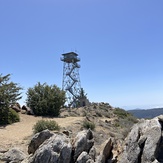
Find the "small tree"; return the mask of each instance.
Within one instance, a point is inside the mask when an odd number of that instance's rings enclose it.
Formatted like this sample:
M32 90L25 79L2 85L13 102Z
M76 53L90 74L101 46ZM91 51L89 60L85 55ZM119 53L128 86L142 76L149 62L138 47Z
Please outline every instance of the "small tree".
M83 88L80 89L78 97L77 97L77 102L76 102L76 105L77 107L80 107L80 106L85 106L85 102L87 100L87 94L85 92ZM81 104L84 103L84 104ZM83 101L83 102L82 101ZM81 103L82 102L82 103Z
M82 87L79 94L79 98L86 99L87 99L87 95Z
M27 101L26 99L27 106L28 106L33 109L34 114L40 116L57 116L59 115L61 106L63 106L65 102L65 92L59 89L56 85L52 85L50 86L46 84L47 83L41 84L39 81L33 88L29 88L27 91Z
M19 120L18 114L13 111L9 109L9 107L11 104L15 104L21 98L20 94L21 96L20 90L22 89L17 83L11 82L10 81L10 74L4 76L3 77L1 73L0 76L0 124L7 124L15 122ZM15 117L17 118L14 118Z

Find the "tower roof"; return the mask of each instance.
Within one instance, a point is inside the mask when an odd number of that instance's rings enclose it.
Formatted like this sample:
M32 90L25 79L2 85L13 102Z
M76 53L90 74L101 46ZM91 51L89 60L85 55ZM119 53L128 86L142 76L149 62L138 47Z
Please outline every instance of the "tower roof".
M80 58L76 57L79 55L77 53L73 52L68 52L70 53L66 53L62 54L63 58L62 56L61 61L69 63L75 63L80 61Z
M78 54L74 52L71 52L62 54L64 56L78 56Z

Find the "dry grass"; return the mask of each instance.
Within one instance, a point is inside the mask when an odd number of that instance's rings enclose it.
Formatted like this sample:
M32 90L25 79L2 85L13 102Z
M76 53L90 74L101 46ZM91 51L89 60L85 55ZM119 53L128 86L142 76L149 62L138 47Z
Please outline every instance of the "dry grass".
M11 125L9 125L5 127L1 127L0 130L0 147L3 148L5 147L8 148L15 146L24 146L23 149L26 150L26 148L28 141L29 137L31 137L33 133L32 127L35 125L37 121L42 119L49 120L55 120L61 127L65 128L69 126L74 125L74 123L81 120L82 122L83 118L84 117L75 117L57 118L48 118L36 117L23 114L20 114L20 122L15 123Z

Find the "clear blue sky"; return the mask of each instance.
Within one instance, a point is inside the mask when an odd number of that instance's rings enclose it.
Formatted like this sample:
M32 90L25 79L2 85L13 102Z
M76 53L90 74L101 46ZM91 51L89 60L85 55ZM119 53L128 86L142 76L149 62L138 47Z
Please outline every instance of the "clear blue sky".
M81 59L81 66L80 73L81 85L88 94L88 97L91 102L107 102L114 106L122 107L126 109L131 109L139 107L144 108L163 106L163 0L71 0L0 0L0 73L4 74L12 73L11 80L18 83L24 88L23 94L22 105L26 98L25 93L28 87L33 87L39 80L41 83L46 82L49 84L55 84L61 88L62 84L62 79L63 63L59 60L63 52L77 51Z

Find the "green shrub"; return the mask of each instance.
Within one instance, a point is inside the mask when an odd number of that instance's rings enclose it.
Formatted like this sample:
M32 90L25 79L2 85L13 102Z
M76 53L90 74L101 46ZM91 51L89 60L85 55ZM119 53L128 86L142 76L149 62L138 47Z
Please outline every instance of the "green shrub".
M64 105L66 99L65 92L60 89L60 88L55 85L50 85L50 86L46 84L47 83L41 84L39 81L33 88L29 88L27 91L27 98L26 103L27 101L27 106L29 106L33 111L35 115L40 116L52 116L54 117L59 116L61 107Z
M36 133L40 132L46 129L53 131L54 130L59 130L60 128L60 127L57 123L56 121L52 120L40 120L34 125L33 129L35 134Z
M99 106L99 109L106 111L108 111L108 110L107 106L106 106L102 105L104 106Z
M114 114L121 118L127 118L125 117L130 116L132 115L128 112L120 108L115 108L113 112Z
M92 122L90 122L86 120L86 121L83 122L83 126L84 128L94 130L95 128L95 124Z
M114 114L118 116L118 117L121 122L120 121L120 126L124 126L128 127L133 125L133 124L138 122L137 118L135 117L130 113L124 110L119 108L115 108L113 112L114 112Z
M4 108L0 110L0 125L4 125L11 124L15 122L19 122L20 120L19 114L14 110L10 108L11 109L5 108Z
M15 122L19 122L20 120L19 114L14 110L10 108L9 110L8 117L8 124L11 124Z

